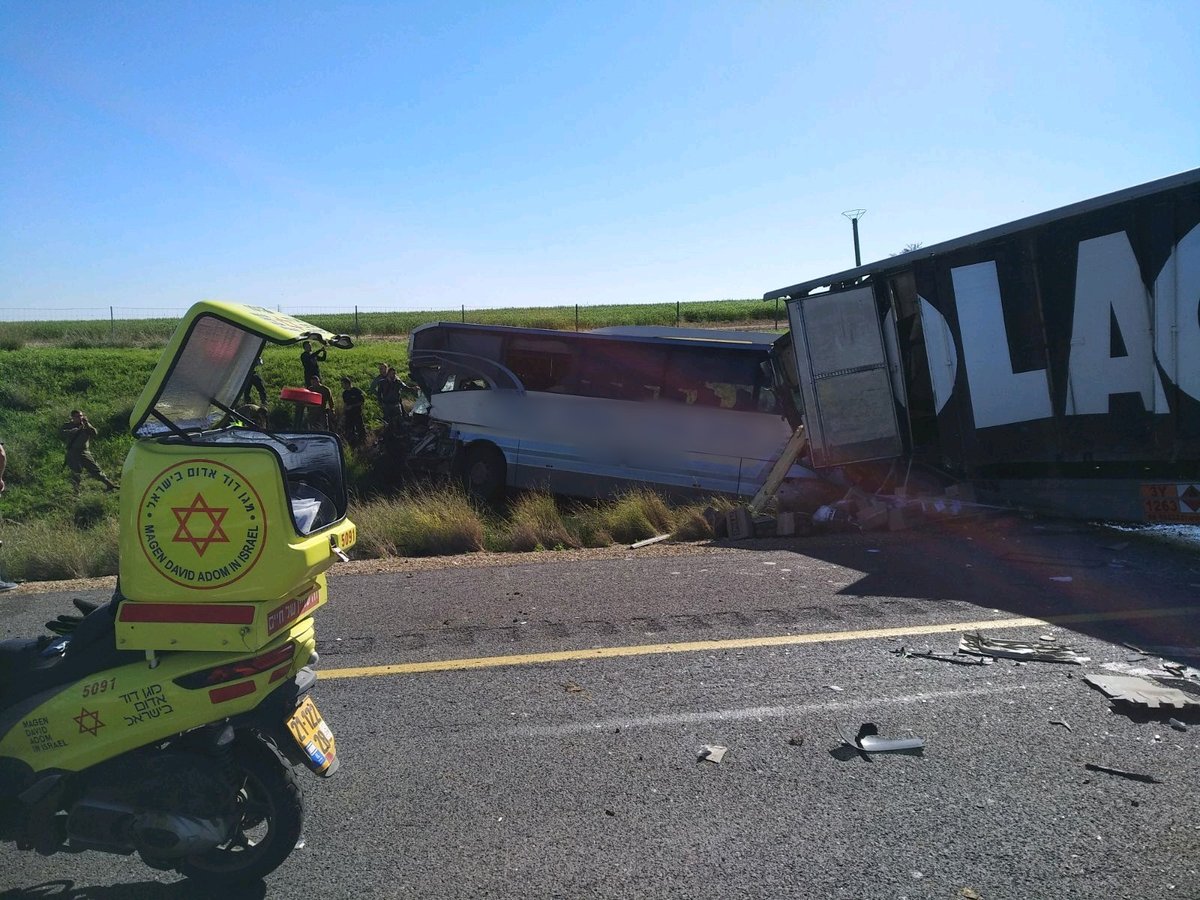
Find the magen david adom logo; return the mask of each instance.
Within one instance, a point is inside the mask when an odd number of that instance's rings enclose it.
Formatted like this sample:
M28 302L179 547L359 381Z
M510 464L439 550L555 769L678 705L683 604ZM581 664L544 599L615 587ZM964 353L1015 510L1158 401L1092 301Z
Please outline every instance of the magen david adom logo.
M138 525L140 543L146 557L155 570L171 581L186 588L205 590L226 586L240 579L256 564L261 555L266 535L266 515L257 491L238 471L218 461L206 459L190 459L174 464L161 472L148 487L140 503Z

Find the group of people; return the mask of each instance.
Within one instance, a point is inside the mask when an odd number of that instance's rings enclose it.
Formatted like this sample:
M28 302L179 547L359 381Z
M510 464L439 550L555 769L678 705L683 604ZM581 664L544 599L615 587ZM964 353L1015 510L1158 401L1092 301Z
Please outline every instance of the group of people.
M385 426L393 428L403 417L402 392L411 388L398 377L396 370L386 362L379 362L378 373L369 384L368 391L380 406ZM366 441L364 410L367 396L361 388L355 386L350 376L344 375L339 378L342 391L341 432L351 448L358 448ZM310 407L308 414L309 427L321 430L336 430L338 415L331 390L321 381L318 363L314 353L310 355L306 344L306 353L302 354L307 388L321 397L321 405Z

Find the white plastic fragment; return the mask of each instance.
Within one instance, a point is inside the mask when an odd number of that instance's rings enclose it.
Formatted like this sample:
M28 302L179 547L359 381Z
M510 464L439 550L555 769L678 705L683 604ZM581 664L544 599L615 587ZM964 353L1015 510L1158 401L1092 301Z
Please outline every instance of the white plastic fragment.
M851 737L849 732L839 726L838 731L840 737L845 744L866 753L908 751L922 750L924 746L924 740L916 736L905 738L887 738L879 736L877 726L869 722L862 724L856 736Z
M705 745L702 749L698 758L698 762L711 762L715 764L720 764L728 751L728 747L717 745Z

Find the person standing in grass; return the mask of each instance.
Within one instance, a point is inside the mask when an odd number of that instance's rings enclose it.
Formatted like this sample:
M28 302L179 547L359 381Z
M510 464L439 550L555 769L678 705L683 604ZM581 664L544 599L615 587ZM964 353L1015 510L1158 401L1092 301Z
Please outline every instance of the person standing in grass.
M368 389L371 395L378 401L380 400L380 390L382 385L386 379L387 372L390 367L388 363L381 361L378 365L378 375L372 379Z
M313 376L308 383L309 390L320 395L322 399L320 407L310 406L308 410L308 414L310 429L326 431L332 430L332 413L333 409L332 394L329 388L321 382L319 376Z
M81 410L74 410L70 413L72 419L59 430L67 443L65 464L70 471L76 493L80 490L84 470L105 484L108 491L117 490L118 486L100 468L90 451L90 440L99 434Z
M306 341L302 343L303 350L299 358L303 366L304 385L309 386L313 377L319 377L319 362L325 361L327 352L323 347L317 351L313 352L311 342Z
M350 446L355 449L362 444L365 438L365 426L363 418L363 408L365 401L365 395L361 390L353 385L352 379L348 376L341 376L343 407L343 431Z
M7 464L7 457L4 444L0 441L0 495L4 492L6 486L3 478ZM5 592L15 589L18 585L13 582L9 582L0 577L0 592Z
M252 400L252 390L256 390L259 396L260 406L267 406L267 394L263 380L258 370L264 363L260 356L253 365L242 388L240 396L242 404L250 404Z
M401 390L408 386L399 380L395 369L389 366L386 371L385 377L378 390L378 396L385 424L390 427L394 427L403 422L403 408L401 402Z

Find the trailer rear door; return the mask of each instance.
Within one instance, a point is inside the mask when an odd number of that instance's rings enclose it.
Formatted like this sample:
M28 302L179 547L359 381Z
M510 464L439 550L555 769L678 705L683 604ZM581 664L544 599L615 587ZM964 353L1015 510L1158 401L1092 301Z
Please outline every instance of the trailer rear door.
M804 417L816 468L899 456L903 452L878 309L871 285L790 300L787 304L801 393L805 404Z

